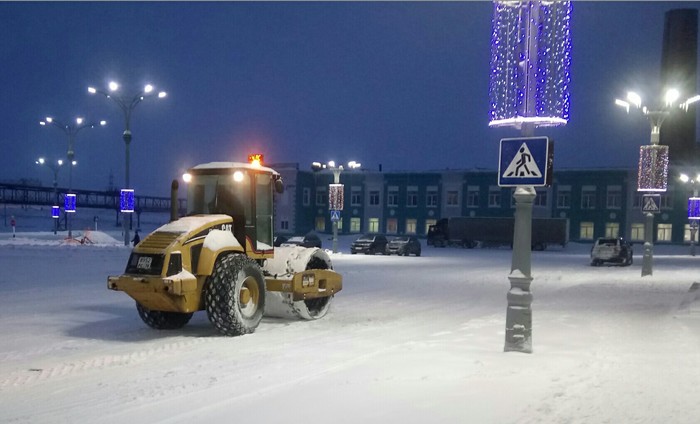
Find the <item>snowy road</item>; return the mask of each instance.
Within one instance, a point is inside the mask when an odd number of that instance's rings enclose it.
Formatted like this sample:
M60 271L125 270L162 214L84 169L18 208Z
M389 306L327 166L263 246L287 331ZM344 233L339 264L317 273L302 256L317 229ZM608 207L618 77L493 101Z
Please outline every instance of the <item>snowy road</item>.
M156 331L145 326L138 317L132 300L122 293L106 290L106 275L121 273L129 253L125 248L85 246L67 247L0 244L0 334L0 423L123 423L236 422L267 423L287 422L328 423L467 423L696 423L700 410L695 394L700 377L700 305L680 307L697 275L700 257L690 257L680 248L656 249L654 277L640 278L640 256L631 268L588 267L587 247L572 245L560 251L533 252L534 354L503 353L505 314L511 251L496 249L425 249L422 258L333 255L334 266L344 276L344 286L327 318L313 322L265 319L255 334L234 338L220 337L201 312L181 331Z

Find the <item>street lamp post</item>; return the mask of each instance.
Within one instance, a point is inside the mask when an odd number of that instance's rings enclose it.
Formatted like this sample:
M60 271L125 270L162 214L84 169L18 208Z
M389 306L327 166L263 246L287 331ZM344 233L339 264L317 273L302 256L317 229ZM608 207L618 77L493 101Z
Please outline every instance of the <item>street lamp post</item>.
M665 192L667 188L668 164L668 146L659 145L661 127L665 119L675 110L674 105L681 95L678 90L672 88L667 90L664 96L662 105L655 110L651 110L643 104L641 96L635 92L629 91L625 100L616 99L615 104L625 109L628 114L631 107L641 110L642 114L648 119L651 129L649 145L641 146L640 153L638 180L638 192ZM645 216L645 241L641 276L653 275L653 213L646 211ZM700 96L695 95L689 98L678 106L687 111L690 104L700 100Z
M344 188L342 184L340 184L340 175L345 169L342 165L336 166L335 161L330 161L326 164L322 164L319 162L312 162L312 169L316 171L327 169L333 172L334 178L333 184L329 185L329 210L331 213L332 226L333 230L332 249L333 253L337 253L338 237L338 221L340 218L340 213L343 209L344 197ZM361 164L351 160L347 165L348 169L357 169L361 167ZM333 215L335 212L336 216Z
M58 176L60 169L64 162L61 158L55 162L46 161L43 157L41 157L35 161L36 164L41 165L46 165L53 173L53 184L54 204L57 205L58 203L57 184ZM53 218L54 224L54 234L57 234L58 220Z
M76 117L74 125L64 123L51 117L46 117L44 121L40 121L41 126L53 125L63 131L68 137L68 146L67 155L69 167L69 182L68 191L72 192L72 168L78 163L75 159L75 153L74 149L76 137L79 132L86 128L93 128L98 125L102 126L106 125L106 121L103 120L98 123L92 122L86 122L84 118L80 117ZM68 238L72 237L71 221L68 217L67 220Z
M121 95L118 93L120 85L112 80L108 85L109 93L92 87L88 87L89 94L100 94L116 103L122 111L124 116L125 129L122 137L125 144L125 189L130 189L130 144L132 140L132 136L130 128L130 122L133 111L138 104L146 98L156 95L154 91L154 87L150 84L145 85L144 88L133 96ZM124 213L123 218L124 246L128 246L130 241L129 232L129 225L127 224L126 213ZM157 93L157 98L163 98L168 94L162 91Z

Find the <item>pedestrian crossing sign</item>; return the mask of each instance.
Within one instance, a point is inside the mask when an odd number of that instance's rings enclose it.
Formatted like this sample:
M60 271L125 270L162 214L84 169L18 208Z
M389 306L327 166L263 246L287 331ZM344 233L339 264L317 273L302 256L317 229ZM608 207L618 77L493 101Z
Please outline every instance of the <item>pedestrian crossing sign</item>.
M530 137L528 138L517 138L501 139L500 144L500 153L498 185L502 187L523 186L547 186L551 185L553 159L553 142L547 137Z
M659 213L660 211L660 194L644 194L642 197L642 212Z

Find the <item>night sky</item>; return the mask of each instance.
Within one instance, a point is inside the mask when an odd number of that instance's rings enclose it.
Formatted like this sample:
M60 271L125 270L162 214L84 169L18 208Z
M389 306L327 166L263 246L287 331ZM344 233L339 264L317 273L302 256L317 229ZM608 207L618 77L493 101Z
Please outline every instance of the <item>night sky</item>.
M488 129L488 85L492 7L491 2L319 2L303 3L175 2L103 2L1 3L0 8L1 146L0 181L38 180L50 187L54 174L33 162L40 156L52 159L65 157L69 138L56 127L41 127L38 122L48 116L67 122L80 115L91 121L108 120L107 127L83 130L77 135L73 188L106 190L111 172L116 188L124 183L123 113L107 98L87 94L88 85L104 89L110 80L118 81L133 95L147 82L169 93L165 99L149 98L137 106L132 117L131 182L138 194L168 196L171 180L198 163L223 160L244 161L249 153L262 152L268 163L298 162L304 170L314 161L360 161L364 168L388 171L482 168L498 168L498 140L519 135L517 129ZM649 143L649 126L641 115L626 115L613 101L633 88L654 97L658 88L664 12L674 8L697 8L696 2L574 2L572 20L571 120L566 127L536 129L536 135L547 135L555 139L555 168L635 167L639 145ZM67 168L59 174L59 186L68 187Z

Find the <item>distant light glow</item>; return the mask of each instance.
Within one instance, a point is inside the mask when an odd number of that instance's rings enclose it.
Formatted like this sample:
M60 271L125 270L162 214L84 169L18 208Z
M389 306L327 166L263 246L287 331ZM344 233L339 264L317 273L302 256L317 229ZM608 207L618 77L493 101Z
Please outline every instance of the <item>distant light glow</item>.
M638 173L638 191L653 192L665 192L667 189L667 184L669 157L669 150L668 146L662 145L644 145L640 147L640 153Z
M556 126L566 124L569 118L570 99L571 35L570 31L571 1L538 2L534 1L495 1L492 31L490 87L490 126L513 126L518 127L527 122L533 123L537 126Z
M115 91L119 89L119 84L113 81L111 81L108 86L111 91Z
M233 177L234 181L238 182L242 182L244 180L244 176L243 172L239 171L235 171L233 175Z
M76 122L79 126L80 125L84 122L84 119L81 117L77 117L79 118L76 118Z
M183 181L186 183L190 183L192 180L192 175L188 173L184 173L182 176Z

